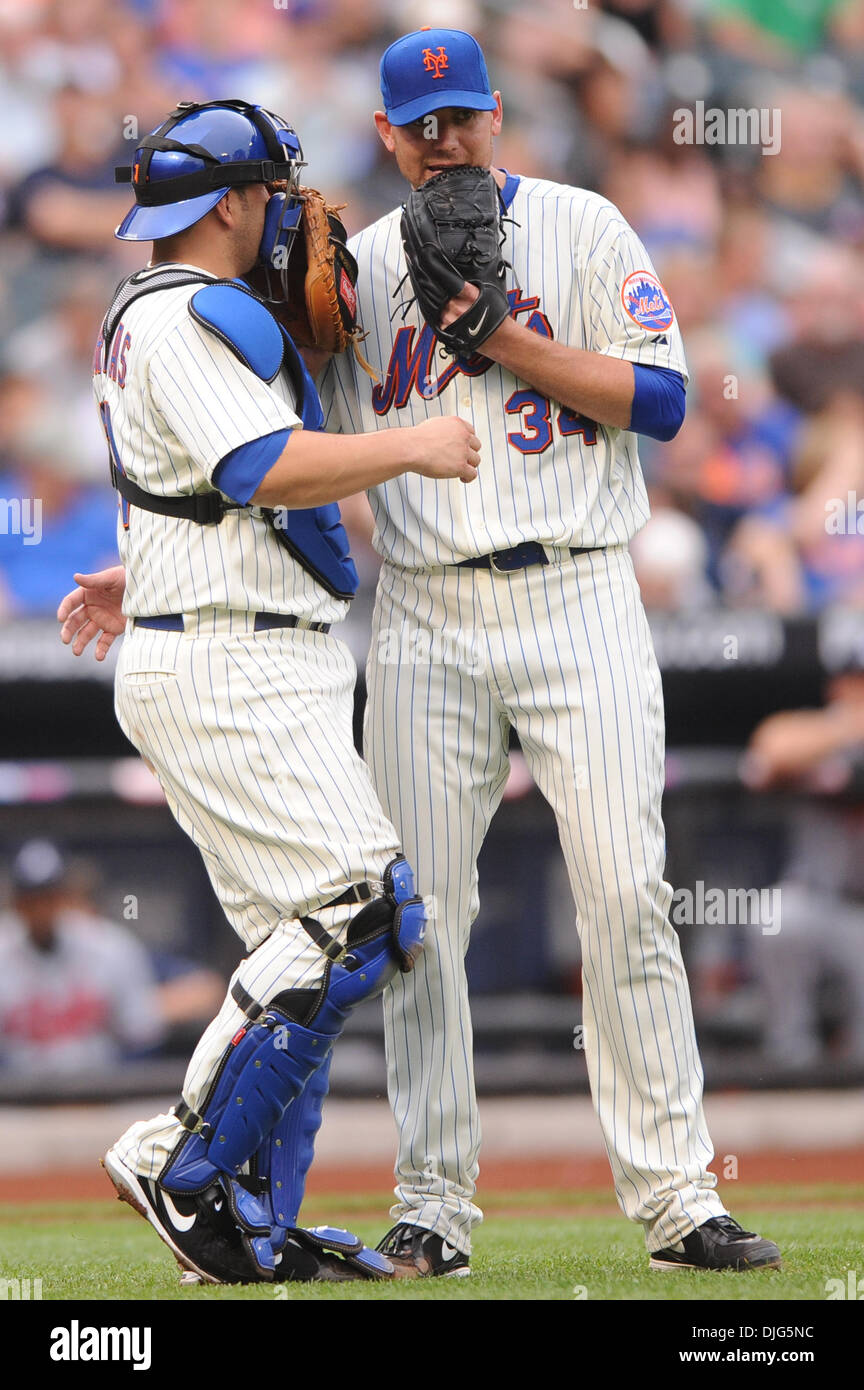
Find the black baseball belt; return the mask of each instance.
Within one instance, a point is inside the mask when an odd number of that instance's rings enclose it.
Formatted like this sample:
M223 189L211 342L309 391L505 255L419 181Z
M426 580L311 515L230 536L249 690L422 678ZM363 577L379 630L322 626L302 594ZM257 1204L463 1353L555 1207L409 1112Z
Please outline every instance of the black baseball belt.
M536 565L545 565L551 563L545 546L538 542L530 541L511 548L457 562L459 567L487 569L497 573L509 573ZM566 550L572 556L588 553L601 547L550 547L548 549Z
M263 631L278 628L294 628L302 624L304 630L326 633L330 631L330 623L322 622L307 622L296 615L259 612L254 615L254 632ZM167 614L133 618L135 626L164 631L184 631L184 614Z

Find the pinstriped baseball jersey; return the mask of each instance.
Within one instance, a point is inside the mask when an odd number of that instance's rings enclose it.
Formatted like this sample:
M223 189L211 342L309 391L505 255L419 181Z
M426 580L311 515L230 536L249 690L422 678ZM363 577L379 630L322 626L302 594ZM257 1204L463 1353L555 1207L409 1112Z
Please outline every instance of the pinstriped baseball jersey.
M131 480L151 493L169 496L210 490L213 471L222 458L243 444L279 430L299 427L290 387L282 374L269 386L245 366L225 344L191 318L187 302L200 286L193 284L150 293L132 303L115 330L104 372L100 342L94 357L94 392L110 411L110 424L121 466ZM293 613L317 621L339 621L347 611L347 603L329 596L283 547L258 508L229 511L219 525L204 526L121 504L118 522L118 546L128 574L124 610L129 617L206 608Z
M399 300L410 298L410 284L395 294L406 271L397 208L348 243L359 261L358 318L369 333L363 348L382 379L371 395L359 378L356 360L349 354L333 360L320 386L329 428L357 432L415 423L435 414L458 414L472 422L484 448L478 480L468 488L457 481L442 483L409 473L373 489L369 495L376 521L375 546L385 558L409 567L433 567L533 540L556 546L597 546L627 542L648 519L648 506L634 433L589 421L548 398L482 355L455 361L423 322L416 304L390 321ZM506 275L512 317L540 336L648 366L670 368L687 377L683 346L673 311L640 240L612 204L593 192L535 179L519 179L507 213L518 226L505 225L504 257L512 263Z

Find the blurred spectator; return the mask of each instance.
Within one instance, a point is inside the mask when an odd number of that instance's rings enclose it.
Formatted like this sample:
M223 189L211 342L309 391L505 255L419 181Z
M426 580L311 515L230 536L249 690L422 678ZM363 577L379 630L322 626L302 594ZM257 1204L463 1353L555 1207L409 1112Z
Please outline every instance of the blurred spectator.
M665 491L702 526L708 551L707 571L714 586L737 601L743 601L745 585L731 572L728 545L743 519L762 515L788 496L793 448L799 429L799 412L775 397L766 378L751 367L735 370L734 345L715 330L692 335L688 354L691 373L688 414L678 438L661 451L651 451L648 475L655 487Z
M761 994L760 1016L765 1019L764 1046L772 1061L789 1070L809 1065L823 1056L823 1007L827 997L835 1026L830 1054L864 1065L864 815L860 807L860 782L864 764L864 675L857 673L838 678L831 684L825 709L794 711L769 716L753 733L742 766L742 777L754 791L791 786L812 793L794 820L793 843L780 885L781 930L774 936L751 936L751 966ZM841 793L848 785L852 793L849 801L818 799L818 792Z
M673 141L673 114L668 110L660 124L661 138L652 140L650 147L621 147L611 152L604 191L634 227L667 281L666 258L680 249L712 254L722 231L724 213L719 174L703 146L677 144ZM710 311L712 298L705 293L707 279L704 274L700 280L700 302Z
M711 600L712 591L707 576L708 547L698 524L691 518L671 508L652 505L652 514L648 523L629 545L644 604L649 611L680 612L701 608Z
M157 992L160 1014L166 1029L164 1050L186 1057L200 1036L202 1029L220 1008L225 996L225 982L218 972L171 952L151 950L149 956L157 983Z
M821 91L801 89L782 89L771 103L782 112L779 152L759 160L757 190L767 210L776 218L795 222L819 235L860 243L864 234L864 201L861 188L862 162L861 133L862 115L845 97Z
M662 49L666 44L681 45L691 36L690 17L686 10L671 0L601 0L601 7L606 13L614 16L633 26L648 46L654 50Z
M78 901L70 887L67 864L55 844L39 840L25 843L13 863L11 911L0 917L0 1063L12 1072L44 1077L98 1072L127 1055L151 1050L162 1038L163 1022L152 968L146 951L127 930L102 918Z
M58 141L57 153L49 162L30 171L20 183L10 189L7 199L7 218L10 228L24 230L44 254L78 252L103 258L112 245L112 234L127 209L129 201L128 191L114 185L114 166L129 156L122 144L122 121L112 104L106 104L104 94L69 85L60 89L54 98L53 111Z
M74 475L80 481L104 481L108 478L106 444L92 400L92 358L104 308L116 281L99 268L83 268L61 285L55 301L47 310L7 336L1 355L8 374L0 380L0 402L17 384L20 398L23 382L31 385L29 410L18 415L14 427L6 414L0 428L0 454L8 451L12 438L20 435L28 420L48 410L63 419L67 438L74 442Z
M197 99L208 100L257 88L272 45L276 39L281 16L274 5L249 4L247 0L222 0L215 6L211 0L167 0L161 7L161 39L157 64L162 76L176 92L195 92ZM295 17L300 7L294 6Z
M49 1077L53 1072L83 1076L131 1055L148 1055L156 1049L183 1055L224 999L225 981L216 971L168 951L148 949L130 930L97 914L83 878L72 869L54 842L33 839L20 848L12 866L10 911L0 914L0 1068Z
M858 530L857 498L864 498L864 396L849 390L836 393L806 428L795 460L795 496L782 499L740 522L728 546L725 559L728 588L737 600L788 614L817 611L832 601L864 606L864 516Z
M764 370L771 352L792 334L791 316L784 301L772 287L772 260L776 252L774 228L765 210L750 200L740 200L726 207L717 254L716 281L718 288L718 319L727 339L735 344L737 360L747 369Z
M830 35L833 23L852 7L847 0L797 0L793 3L779 3L775 0L709 0L712 36L718 45L751 62L769 67L791 63L794 58L816 50Z
M85 90L105 91L116 85L120 75L120 64L111 41L110 29L106 27L106 7L102 0L51 0L40 5L37 0L35 10L42 13L42 25L35 30L32 41L23 51L20 67L23 76L36 85L56 90L70 83Z

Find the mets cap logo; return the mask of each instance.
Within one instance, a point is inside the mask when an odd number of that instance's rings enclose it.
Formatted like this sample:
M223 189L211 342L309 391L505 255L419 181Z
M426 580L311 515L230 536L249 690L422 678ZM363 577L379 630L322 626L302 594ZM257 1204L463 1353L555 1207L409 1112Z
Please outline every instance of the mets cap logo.
M427 47L422 50L423 66L427 72L433 72L433 80L443 79L443 72L449 67L445 46L439 46L436 54L431 48Z
M656 276L646 271L636 271L629 275L622 286L622 302L627 315L640 327L652 331L664 331L673 324L674 314L669 298Z

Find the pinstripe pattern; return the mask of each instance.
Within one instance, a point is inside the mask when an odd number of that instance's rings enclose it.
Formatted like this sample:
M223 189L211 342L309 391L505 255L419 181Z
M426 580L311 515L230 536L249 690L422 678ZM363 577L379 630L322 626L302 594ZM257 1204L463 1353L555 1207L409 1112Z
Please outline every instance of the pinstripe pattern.
M369 332L364 349L384 380L375 396L349 354L331 363L320 387L329 429L371 430L456 412L471 421L484 446L478 482L467 488L407 474L370 493L382 566L369 662L365 750L380 797L437 908L417 970L394 981L384 995L390 1093L400 1137L394 1215L433 1229L466 1252L480 1211L475 1202L480 1134L472 1070L471 1025L463 960L478 905L476 858L506 782L509 727L516 726L534 779L555 811L576 909L583 956L585 1034L589 1077L621 1208L644 1227L649 1249L659 1249L724 1210L707 1167L712 1152L701 1107L702 1078L679 942L667 919L672 890L663 878L665 847L661 817L664 741L661 683L626 544L649 516L635 434L598 426L594 445L579 433L561 433L556 402L549 408L550 438L540 453L521 451L510 439L522 422L504 407L516 391L530 386L494 363L479 373L462 372L422 328L416 305L391 322L394 290L405 271L397 209L351 242L359 264L359 317ZM504 255L512 263L507 282L517 320L575 347L687 373L678 324L660 332L642 327L625 309L622 286L635 271L654 273L644 247L613 204L590 192L523 177L510 207ZM452 564L527 540L551 546L599 547L594 553L505 576ZM424 634L431 661L391 659L385 638L401 632ZM482 660L468 662L461 636L483 643Z
M405 850L436 899L436 915L414 974L396 979L385 995L390 1094L400 1134L396 1215L433 1227L467 1249L470 1227L481 1215L473 1201L480 1136L471 1065L471 1037L463 959L478 904L476 857L506 781L508 726L516 726L531 772L556 814L576 907L583 958L585 1035L589 1077L623 1211L645 1225L650 1247L660 1248L723 1209L706 1168L712 1153L701 1109L702 1077L678 939L666 916L673 891L663 879L664 839L659 810L663 776L663 714L659 675L627 549L617 548L505 576L470 570L412 571L385 563L378 592L375 629L469 630L486 634L485 662L443 661L405 665L380 659L374 640L369 660L366 753L385 809L401 829Z
M313 984L322 975L322 957L297 920L359 881L379 879L399 848L396 833L381 811L366 767L353 748L351 719L356 668L347 648L331 636L297 629L204 637L134 628L124 641L116 672L116 711L122 728L160 778L172 814L198 847L225 915L251 952L234 975L252 996L265 1001L281 990ZM184 1084L184 1098L194 1108L206 1092L220 1058L243 1017L229 995L194 1052ZM181 1131L176 1119L163 1115L135 1124L121 1139L120 1153L145 1176L158 1174ZM323 922L335 936L342 934L356 908L328 909Z
M505 414L505 402L523 383L495 363L478 376L455 373L440 392L437 380L454 362L438 342L427 363L431 382L425 387L420 373L404 404L377 415L365 376L350 353L334 359L321 380L321 392L328 428L356 432L413 424L431 416L457 414L472 422L484 445L479 478L469 489L457 481L437 482L410 472L369 491L376 524L374 543L380 554L396 563L425 569L532 540L559 546L597 546L627 542L649 518L635 435L613 427L598 427L596 445L586 445L580 435L562 435L555 423L559 406L551 404L552 441L542 453L522 454L508 442L507 434L521 427L517 416ZM523 299L536 296L556 340L631 361L671 368L688 376L677 322L663 335L642 328L625 314L619 291L630 272L653 269L645 247L614 206L596 193L523 177L508 212L518 226L506 223L507 289L520 289ZM423 324L416 304L393 320L395 290L406 272L397 208L348 243L359 261L358 316L369 333L363 349L380 376L386 379L394 337L400 328L413 328L412 349L416 349ZM517 321L528 323L527 310Z

